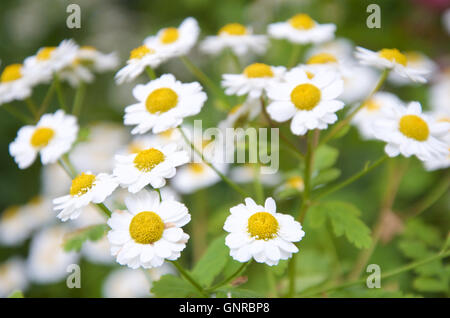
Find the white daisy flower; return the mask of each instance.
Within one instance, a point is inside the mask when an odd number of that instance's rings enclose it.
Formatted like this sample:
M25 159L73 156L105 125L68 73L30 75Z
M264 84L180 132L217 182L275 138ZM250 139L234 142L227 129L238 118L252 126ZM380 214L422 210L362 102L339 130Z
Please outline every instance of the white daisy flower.
M94 71L100 73L116 69L118 67L119 61L117 54L114 52L106 54L99 51L93 46L81 46L77 53L76 59L79 63L88 67Z
M295 68L285 74L286 83L275 84L268 89L268 97L273 101L268 105L267 110L271 118L279 122L283 122L292 118L290 127L293 134L298 135L303 135L309 130L316 129L326 129L328 125L337 121L337 117L336 112L344 107L344 103L335 99L342 93L343 87L343 80L333 71L318 72L310 79L305 71L299 68Z
M258 177L261 184L268 186L274 186L278 184L281 180L280 175L277 173L271 174L273 173L263 173L267 167L262 166L260 170L256 170L255 167L250 164L244 164L235 167L230 170L230 178L234 181L238 183L250 183L254 182L255 178Z
M63 110L59 110L52 114L47 114L43 115L35 126L28 125L23 127L19 130L16 138L9 146L9 151L18 165L20 169L24 169L30 166L34 161L39 152L42 164L47 164L56 162L62 155L69 151L78 134L78 127L76 117L71 115L66 115Z
M42 230L35 235L32 240L26 266L27 268L28 277L34 282L44 284L54 283L63 280L67 277L67 267L72 264L76 264L79 258L78 254L74 252L66 252L63 248L65 237L69 232L66 226L61 225L57 225Z
M144 44L157 50L166 59L187 55L194 45L196 44L200 31L197 20L191 17L188 17L182 22L178 28L170 27L162 29L154 36L149 36L144 40Z
M202 162L191 162L181 168L171 183L176 190L182 194L190 194L195 192L203 188L209 187L221 181L220 176L210 167L206 164ZM228 165L224 164L217 164L217 163L213 166L222 173L226 173Z
M301 13L291 17L288 21L275 23L268 25L268 33L271 37L279 39L286 39L291 42L297 44L320 43L332 40L334 37L334 33L337 27L333 24L320 24L313 20L308 14Z
M52 204L51 199L43 196L37 196L32 198L29 202L22 207L24 213L27 221L33 230L38 229L53 222L55 220L54 215L52 212Z
M31 78L31 76L24 72L23 64L12 64L5 67L0 77L0 105L16 100L23 100L31 96L32 92L32 85L33 81Z
M127 188L130 193L137 193L149 184L154 188L162 188L166 183L165 179L174 177L176 173L176 167L184 164L189 161L189 155L183 150L177 150L178 146L174 143L163 146L155 146L131 155L115 155L116 164L113 173L122 187Z
M72 64L76 58L79 47L73 40L64 40L56 47L43 47L39 49L36 55L28 57L24 61L24 68L31 73L37 84L38 83L44 83L48 82L53 74Z
M68 175L66 171L59 164L55 163L42 167L41 172L41 192L44 197L52 198L66 194L66 189L70 188L71 183L71 179Z
M426 170L430 171L449 168L450 166L450 128L444 135L442 139L448 147L448 155L446 156L427 161L424 162L424 167L425 165ZM450 107L448 107L446 111L439 109L436 111L431 112L430 116L434 118L436 122L441 123L446 123L450 125Z
M450 67L438 75L433 83L430 88L429 95L429 102L433 111L439 114L441 113L445 115L450 115Z
M118 184L116 180L113 176L103 173L97 175L87 172L88 173L83 173L75 177L72 181L70 189L70 194L54 199L53 202L55 211L59 211L58 217L64 222L68 220L73 220L79 217L82 212L84 207L91 203L95 203L96 204L104 202L107 197L111 195L113 191L117 188Z
M228 113L227 117L217 125L219 129L224 130L227 128L231 128L242 127L246 123L256 118L260 114L261 110L261 101L258 99L247 99L244 103L234 106Z
M117 72L115 76L115 80L117 84L121 84L125 82L129 82L133 80L143 73L146 67L150 67L153 69L157 67L165 60L161 54L153 48L146 45L142 45L134 49L130 52L130 56L127 62L127 65L122 68Z
M133 94L139 103L127 106L125 110L124 125L137 125L131 132L133 134L143 134L151 130L154 134L179 126L182 122L184 117L192 116L198 114L206 101L207 96L198 82L194 82L186 84L176 80L174 76L170 74L165 74L160 77L144 85L137 85L133 90Z
M0 245L11 246L16 246L24 242L31 234L33 230L33 226L28 220L27 214L23 206L18 206L14 205L7 208L1 213L0 218Z
M397 96L391 93L385 92L376 92L371 98L366 101L363 106L356 114L351 121L358 129L363 138L368 139L375 139L374 129L373 126L374 122L382 118L383 118L384 114L382 110L384 108L403 108L404 104Z
M408 67L411 68L422 71L424 78L428 81L438 68L436 63L431 59L424 54L420 52L414 51L408 51L403 53L406 58ZM396 72L389 73L388 80L392 83L398 85L406 85L410 83L409 78L400 75Z
M260 263L265 263L270 266L277 265L280 260L288 260L293 254L299 251L293 242L297 242L301 240L305 234L299 222L295 221L293 217L289 215L276 212L276 202L271 198L267 198L265 202L265 206L258 205L250 198L245 198L245 204L240 204L230 209L231 215L225 220L224 230L230 233L225 239L225 243L230 249L230 254L232 258L240 262L246 262L253 258Z
M414 82L423 83L427 82L425 75L431 70L417 69L410 66L410 61L408 61L407 57L397 49L387 49L385 48L377 52L371 51L361 47L357 47L355 55L362 65L367 65L376 67L380 69L391 69L400 76Z
M89 68L80 63L80 60L74 59L72 63L59 71L58 75L61 81L65 81L69 83L73 87L78 87L82 82L86 83L90 83L94 80L94 76L92 72L91 72Z
M191 217L185 205L175 201L170 201L164 200L160 202L158 193L155 191L149 192L145 190L137 194L128 196L125 200L127 211L115 211L107 222L111 229L108 234L108 239L111 244L111 254L116 257L118 263L122 265L127 265L131 268L135 269L139 267L147 268L158 267L164 264L164 260L175 260L179 258L189 238L188 234L184 233L181 227L189 223Z
M263 35L254 35L251 27L247 27L238 23L230 23L221 28L216 36L207 36L200 46L200 50L207 54L216 55L227 48L231 49L236 56L243 56L250 52L253 52L257 54L264 54L267 48L268 42L267 36Z
M17 257L13 257L0 264L0 297L5 298L14 291L18 290L22 292L28 287L28 280L26 276L25 264L23 260Z
M165 146L172 143L176 143L178 145L183 145L184 141L182 136L178 129L172 128L158 134L144 135L139 135L135 136L129 144L123 149L121 154L135 154L141 151L152 147L156 145Z
M390 157L394 157L401 154L407 157L414 155L423 161L430 161L444 157L448 155L448 145L439 139L450 130L450 124L445 122L437 122L432 118L422 112L420 103L416 102L411 102L405 107L401 108L397 107L383 109L385 116L374 124L374 133L377 138L387 142L385 150Z
M274 83L278 83L282 81L286 69L282 66L276 67L267 65L263 63L255 63L246 67L241 74L223 74L222 86L225 88L225 93L228 95L248 95L248 98L253 99L259 98L263 93L265 89Z

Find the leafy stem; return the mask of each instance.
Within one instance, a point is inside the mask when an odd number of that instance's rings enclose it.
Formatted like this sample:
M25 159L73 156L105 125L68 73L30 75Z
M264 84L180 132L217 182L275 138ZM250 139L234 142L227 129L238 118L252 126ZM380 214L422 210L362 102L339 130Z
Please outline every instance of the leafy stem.
M86 90L86 84L82 81L81 81L78 86L76 91L74 101L72 110L72 114L78 117L80 115Z
M193 277L176 261L171 261L171 262L177 269L181 276L182 276L198 290L201 295L207 298L209 298L209 296L207 292L205 291L201 285L197 283Z
M251 263L253 261L251 260L247 262L242 264L239 268L228 277L222 281L215 285L209 288L208 287L208 292L211 292L221 287L226 285L232 281L235 278L242 274L247 268Z

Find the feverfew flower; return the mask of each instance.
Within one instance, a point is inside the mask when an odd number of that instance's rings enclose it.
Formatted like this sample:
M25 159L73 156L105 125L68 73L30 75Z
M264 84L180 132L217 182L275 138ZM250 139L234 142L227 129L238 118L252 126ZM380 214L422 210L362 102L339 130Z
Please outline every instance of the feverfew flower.
M144 40L144 44L157 50L166 59L182 56L188 54L197 41L200 31L197 20L191 17L188 17L182 22L178 28L170 27L162 29L154 36L149 36Z
M80 63L79 59L75 59L72 63L59 71L58 75L61 81L66 81L73 87L78 87L82 83L90 83L94 80L94 76L88 67Z
M423 83L427 81L424 76L431 70L418 69L411 67L407 57L397 49L387 49L385 48L377 52L371 51L361 47L357 47L355 55L360 62L362 64L376 67L380 69L391 69L400 76L414 82Z
M288 260L293 254L299 251L293 242L297 242L301 240L305 234L299 222L295 221L293 217L289 215L276 212L276 202L271 198L267 198L264 206L258 205L250 198L245 198L245 204L236 205L230 209L231 215L225 220L224 230L230 233L225 239L225 243L230 249L230 254L232 258L240 262L246 262L253 258L260 263L265 263L270 266L277 265L280 260Z
M248 99L243 103L235 106L228 112L227 117L218 124L218 128L225 132L225 128L233 128L240 127L244 126L247 122L252 120L256 118L260 114L261 110L261 101L258 99Z
M129 82L133 80L143 73L146 67L155 68L161 64L164 60L163 56L153 48L146 45L143 45L131 50L127 65L122 68L116 73L115 78L117 84L121 84L125 82Z
M154 188L162 188L166 183L165 179L175 177L177 167L186 163L190 160L187 152L177 150L178 147L174 142L165 146L159 146L155 145L151 148L146 149L130 155L115 155L116 164L113 173L122 187L127 188L130 193L137 193L149 184Z
M23 100L31 96L32 90L32 85L33 81L30 76L24 72L23 64L12 64L5 67L0 77L0 105L16 100Z
M118 263L129 267L135 269L139 267L148 268L163 266L164 260L175 260L179 258L189 238L188 234L184 233L181 227L189 223L191 218L187 208L181 203L169 200L164 200L160 202L158 193L155 191L149 192L145 190L137 194L128 196L125 200L127 211L116 210L107 222L111 229L108 234L108 239L111 244L111 254L116 257Z
M133 90L133 95L139 102L125 108L124 125L137 125L131 132L133 134L143 134L151 130L154 134L179 126L182 122L184 117L196 115L200 112L207 98L206 94L199 83L195 82L186 84L176 80L174 76L170 74L165 74L160 77L151 81L144 85L137 85Z
M443 114L450 117L450 67L441 73L436 77L436 81L431 85L429 95L429 102L431 106L432 110L438 114Z
M33 229L32 222L29 222L27 213L23 206L14 206L7 207L0 215L0 245L11 246L15 246L20 244L24 242L30 235Z
M343 81L335 71L327 71L319 72L309 79L307 73L300 68L295 68L285 74L286 83L273 84L268 90L268 97L273 101L268 105L267 110L271 118L279 122L283 122L292 118L290 127L293 134L300 135L306 134L307 130L318 129L326 129L328 125L337 121L336 112L344 107L344 103L335 99L342 93L343 87Z
M436 63L431 59L424 54L420 52L412 51L408 51L404 53L406 58L408 67L418 70L422 70L423 77L428 81L438 68ZM398 85L405 85L410 83L409 78L400 75L396 72L389 73L388 80L392 83Z
M376 92L370 99L366 100L363 106L356 114L353 118L352 122L358 129L363 138L368 139L374 139L375 137L373 127L374 122L381 118L383 118L384 114L382 110L384 108L400 108L404 107L404 103L395 95L391 93L385 92Z
M192 162L182 167L178 172L171 184L177 191L183 194L190 194L195 192L200 189L211 186L215 184L221 180L220 176L209 166L202 162ZM227 165L223 163L217 163L212 165L223 174L227 171Z
M81 46L77 53L77 57L76 58L77 62L81 64L86 66L96 72L100 73L116 69L118 65L119 61L117 54L114 52L106 54L99 51L93 46Z
M281 82L284 74L286 70L285 67L279 66L280 67L271 66L261 63L255 63L246 67L241 74L223 74L222 86L225 88L225 93L228 95L237 95L239 96L248 94L248 98L252 99L259 98L263 93L265 89L274 83Z
M447 156L449 152L448 147L440 138L450 130L450 124L445 122L437 122L432 118L422 113L421 105L417 102L410 102L407 107L398 107L382 109L385 113L382 119L378 120L374 125L374 133L377 138L387 142L385 150L390 157L394 157L401 154L407 157L414 155L423 161L432 161Z
M4 298L16 290L23 291L27 288L28 284L28 280L27 280L24 262L22 259L15 257L9 259L1 264L0 265L0 297Z
M56 47L43 47L39 49L36 55L28 57L24 61L24 68L31 73L37 84L38 83L45 83L49 81L54 73L59 71L66 67L70 66L75 60L79 47L73 40L64 40Z
M337 27L333 24L319 24L306 14L301 13L294 16L287 21L274 23L268 26L268 33L271 37L279 39L286 39L291 42L297 44L320 43L332 40L334 37L334 33Z
M18 165L20 169L24 169L30 166L34 161L39 152L41 160L44 165L55 162L65 153L69 151L77 136L78 128L76 117L70 115L66 115L63 110L59 110L52 114L44 114L35 126L28 125L23 127L19 130L16 139L9 145L9 151Z
M70 194L57 198L53 200L54 210L59 211L58 217L64 222L70 219L72 220L78 218L83 211L84 207L91 203L102 203L117 188L118 184L113 176L103 173L97 175L87 172L88 173L83 173L75 177L72 181L70 189Z
M237 56L244 56L249 52L253 52L257 54L262 54L267 50L268 40L265 35L254 35L251 27L247 27L238 23L230 23L221 28L216 36L207 36L200 46L200 48L204 53L215 55L227 48L231 49Z

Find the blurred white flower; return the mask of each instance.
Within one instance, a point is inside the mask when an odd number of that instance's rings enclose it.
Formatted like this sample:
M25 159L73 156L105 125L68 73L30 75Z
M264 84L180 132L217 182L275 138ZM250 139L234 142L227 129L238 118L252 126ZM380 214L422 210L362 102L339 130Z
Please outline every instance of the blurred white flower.
M3 211L0 216L0 245L11 246L15 246L20 244L24 242L31 234L33 230L32 223L29 222L23 206L10 206Z
M34 81L32 74L27 73L24 69L22 64L11 64L6 66L1 74L0 79L0 105L16 100L23 100L31 96L32 92L32 88Z
M438 68L436 63L431 59L424 54L420 52L414 51L408 51L404 53L407 60L408 67L418 70L422 70L424 78L428 81ZM389 74L388 79L391 83L398 85L406 85L411 83L409 79L404 76L399 75L396 71Z
M28 284L28 280L26 276L25 264L23 260L17 257L13 257L0 264L0 297L2 298L6 297L11 293L17 290L23 292L27 288Z

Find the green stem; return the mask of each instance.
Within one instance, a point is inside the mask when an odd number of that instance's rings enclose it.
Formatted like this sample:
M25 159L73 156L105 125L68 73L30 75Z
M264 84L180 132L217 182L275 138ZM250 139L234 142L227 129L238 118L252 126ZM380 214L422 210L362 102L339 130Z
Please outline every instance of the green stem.
M39 117L43 114L44 114L48 107L49 106L54 94L56 86L56 84L55 80L53 80L48 90L38 111Z
M419 215L426 210L436 202L447 192L450 185L450 176L447 174L437 186L433 187L433 189L424 199L419 202L413 210L412 216L417 216Z
M8 112L8 113L25 124L32 124L34 123L33 119L26 115L22 114L22 112L18 111L15 107L9 104L4 104L0 106L0 108L6 109L4 110Z
M63 110L67 111L68 109L67 105L66 104L62 87L61 82L57 74L56 76L55 74L54 78L57 95L60 106Z
M182 276L189 282L199 291L201 295L207 298L209 298L209 296L201 286L201 285L197 283L193 277L185 270L183 268L177 261L171 261L171 262L177 269L181 276Z
M389 271L386 273L381 275L380 279L383 280L391 277L411 270L415 268L436 260L444 258L450 256L450 250L445 252L441 252L437 254L426 259L414 262L393 270ZM299 295L302 297L310 297L316 295L322 294L341 289L364 283L366 282L366 278L363 278L356 280L337 285L331 287L327 287L317 291L303 295Z
M151 80L152 80L156 79L156 75L154 69L149 66L148 65L145 69L145 70L147 74L150 79Z
M288 68L291 68L295 66L298 62L300 58L301 54L303 50L303 46L298 44L294 44L292 50L288 65Z
M349 124L352 118L357 114L359 110L363 108L366 102L380 89L387 77L389 73L389 69L385 69L382 73L375 87L372 91L363 102L361 102L359 106L354 109L349 115L333 127L330 132L326 135L324 137L321 141L319 145L319 146L326 143L342 129L348 124Z
M211 292L221 287L226 285L232 281L237 277L243 273L250 264L251 264L252 260L242 264L238 269L227 278L217 284L213 286L208 289L208 292Z
M80 115L86 90L86 86L84 82L82 80L78 85L75 96L72 110L72 114L78 117Z
M367 162L364 167L361 171L353 175L342 182L333 186L328 189L326 189L317 195L314 199L314 201L318 200L334 192L339 190L352 183L361 177L368 173L375 168L385 161L389 157L386 155L384 155L372 164L368 164L371 162Z
M201 152L196 148L185 134L181 127L178 127L179 130L187 144L190 145L191 149L198 155L199 155L203 162L216 172L222 180L226 183L233 189L237 192L244 197L248 197L247 193L240 187L227 177L214 167L210 162L206 160Z
M289 282L288 293L286 297L290 298L295 294L296 284L296 255L298 254L293 254L291 260L289 261L288 268Z
M260 170L260 166L257 162L253 167L254 171L254 184L255 196L258 204L264 204L264 190L263 186L261 182L260 176L261 172Z
M311 203L310 201L311 183L311 178L313 165L314 151L315 145L312 144L316 142L314 142L313 137L313 132L316 137L319 131L308 131L307 136L307 151L305 161L304 176L304 184L303 197L301 206L299 214L299 222L302 223L305 217L307 211Z
M39 116L36 104L33 101L30 97L26 99L25 100L27 107L34 118L36 122L37 121L39 120Z
M242 67L238 56L232 51L234 50L228 49L228 54L230 57L235 67L237 73L241 72Z

